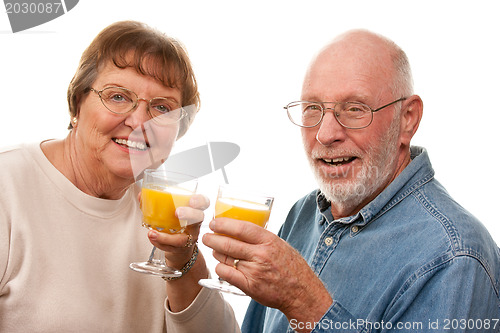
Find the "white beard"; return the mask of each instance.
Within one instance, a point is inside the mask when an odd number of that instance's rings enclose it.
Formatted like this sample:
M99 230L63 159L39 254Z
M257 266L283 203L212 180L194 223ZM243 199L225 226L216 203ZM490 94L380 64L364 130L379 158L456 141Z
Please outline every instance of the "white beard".
M314 167L312 158L309 159L320 189L324 196L335 207L337 211L350 212L361 204L365 200L376 192L380 190L383 185L386 184L393 175L397 161L397 157L399 130L399 119L394 119L390 127L381 141L381 145L374 144L369 146L364 159L372 163L364 163L360 171L353 180L347 181L334 181L343 175L324 175L319 169Z

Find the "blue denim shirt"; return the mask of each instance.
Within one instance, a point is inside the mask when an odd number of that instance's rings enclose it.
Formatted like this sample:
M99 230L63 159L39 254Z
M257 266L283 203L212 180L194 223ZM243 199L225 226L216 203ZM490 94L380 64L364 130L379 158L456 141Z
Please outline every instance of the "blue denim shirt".
M500 332L500 252L484 226L473 216L452 199L440 183L434 179L434 173L426 151L422 148L412 146L412 161L386 189L354 216L335 220L331 214L330 205L318 191L314 191L297 202L293 207L280 231L279 235L300 252L331 294L334 301L312 332L466 332ZM269 333L290 332L307 324L287 320L283 313L251 301L242 328L243 333L265 332Z

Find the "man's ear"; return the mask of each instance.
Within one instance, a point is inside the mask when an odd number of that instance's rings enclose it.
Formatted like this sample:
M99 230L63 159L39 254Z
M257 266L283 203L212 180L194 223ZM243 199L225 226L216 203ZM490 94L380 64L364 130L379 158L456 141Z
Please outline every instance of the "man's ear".
M417 130L423 114L423 103L421 99L418 95L412 95L406 99L403 103L401 111L401 132L400 136L402 144L408 147L410 146L410 142Z

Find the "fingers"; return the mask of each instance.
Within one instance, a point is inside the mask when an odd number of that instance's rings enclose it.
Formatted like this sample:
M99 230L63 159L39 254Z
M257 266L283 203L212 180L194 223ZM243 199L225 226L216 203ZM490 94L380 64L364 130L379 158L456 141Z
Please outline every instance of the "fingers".
M172 267L179 268L183 267L193 254L194 246L196 239L192 235L183 233L179 234L170 234L158 232L154 230L149 230L148 237L153 245L164 252L165 257L167 264Z
M197 224L204 220L204 210L208 208L210 204L209 199L205 196L200 194L196 194L191 197L189 203L189 207L178 207L176 210L176 215L180 220L185 221L187 225Z
M236 259L225 254L219 253L215 251L213 253L213 257L221 263L222 263L228 266L233 266L235 269L235 261ZM239 264L239 262L236 263ZM238 260L240 260L239 258Z
M270 233L270 232L259 226L251 222L245 221L236 220L227 218L218 218L211 221L209 225L210 229L216 233L227 235L234 238L238 239L246 243L253 244L260 244L266 239L266 235Z
M208 198L204 195L200 194L194 194L190 199L189 203L190 207L197 209L204 210L205 210L210 206L210 202Z
M199 228L195 235L185 233L177 234L171 234L159 232L151 229L148 233L148 237L153 245L158 248L166 252L177 253L182 253L186 252L186 248L191 247L197 240L199 232Z
M231 262L227 264L217 264L215 271L218 276L222 278L226 281L234 285L240 287L244 287L246 290L248 284L246 275L245 274L246 269L244 261L240 260L235 268L234 261L235 260L231 260Z
M216 266L215 271L217 275L233 285L247 289L248 287L248 278L246 274L250 271L252 271L252 263L248 261L241 259L237 259L214 251L213 254L214 258L221 262Z
M214 250L213 255L218 261L228 266L232 266L235 259L241 259L239 265L244 265L244 261L251 262L255 261L262 249L271 244L276 236L263 228L250 222L236 220L225 218L218 218L210 222L210 227L215 233L208 233L203 236L203 243Z
M171 234L159 232L152 230L148 233L148 237L153 245L167 252L180 253L184 252L186 247L190 247L197 242L200 230L201 223L204 219L204 210L209 207L210 202L206 196L199 194L194 194L189 201L189 207L178 207L176 210L176 214L179 219L187 222L187 226L185 232L181 234Z
M232 265L235 259L247 260L251 261L254 253L258 250L259 245L249 244L233 238L218 234L212 234L208 233L203 236L202 242L207 246L214 250L213 256L220 262L230 266Z

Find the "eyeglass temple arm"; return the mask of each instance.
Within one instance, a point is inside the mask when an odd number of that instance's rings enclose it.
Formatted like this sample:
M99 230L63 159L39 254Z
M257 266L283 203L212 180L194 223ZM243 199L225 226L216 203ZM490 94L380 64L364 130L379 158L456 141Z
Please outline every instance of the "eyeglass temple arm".
M378 108L374 110L372 110L373 113L381 110L382 109L394 104L398 102L403 101L407 99L407 97L403 97L390 103Z

